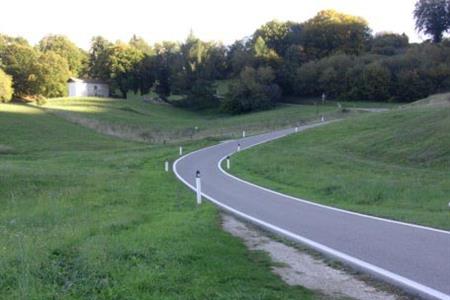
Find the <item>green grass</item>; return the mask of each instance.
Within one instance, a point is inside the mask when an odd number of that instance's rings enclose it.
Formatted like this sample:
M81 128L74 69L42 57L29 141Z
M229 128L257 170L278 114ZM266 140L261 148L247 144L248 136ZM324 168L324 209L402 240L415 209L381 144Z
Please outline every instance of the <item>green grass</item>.
M342 108L387 108L389 109L399 107L402 103L388 102L384 102L362 101L344 101L330 100L326 100L324 105L327 106L334 106L334 107L338 106L338 103L341 104ZM283 102L287 103L302 104L308 104L313 105L316 103L320 104L322 100L320 97L316 97L304 98L292 96L282 98Z
M150 146L105 136L33 107L0 104L0 214L0 299L310 299L315 295L300 287L289 287L270 271L270 262L267 256L258 252L248 252L242 242L221 230L217 210L208 202L197 209L193 194L174 178L174 174L162 172L165 159L175 160L178 148L167 146ZM107 102L93 101L86 109L94 109L89 114L98 115L100 110L110 114L104 118L110 120L116 112L119 120L125 120L128 112L121 113L120 107L131 107L140 111L143 107L122 102ZM188 151L204 146L209 142L195 142L185 145ZM146 114L155 113L146 107ZM154 108L163 111L168 108Z
M333 206L378 216L450 230L450 210L448 206L450 199L450 107L435 108L418 106L382 113L361 115L355 118L338 122L265 144L243 152L234 157L232 173L250 181L292 195Z
M191 112L165 104L155 104L136 99L123 100L119 99L85 98L63 98L59 99L50 99L43 108L47 109L71 121L93 129L99 132L117 136L125 139L155 143L175 142L193 139L203 139L207 137L228 138L240 136L242 130L246 130L249 135L282 127L292 126L296 123L318 118L320 114L328 114L337 112L336 107L332 106L315 107L310 105L281 105L275 109L244 115L232 116L213 111Z

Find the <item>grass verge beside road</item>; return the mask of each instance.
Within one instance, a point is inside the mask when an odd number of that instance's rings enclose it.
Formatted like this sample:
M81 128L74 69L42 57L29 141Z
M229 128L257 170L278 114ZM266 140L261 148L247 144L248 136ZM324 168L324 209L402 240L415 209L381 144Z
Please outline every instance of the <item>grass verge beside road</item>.
M248 252L242 242L221 231L217 209L207 202L197 209L193 194L169 173L165 173L163 164L166 159L175 160L178 150L175 146L149 146L108 137L32 107L0 104L0 204L0 298L5 299L201 299L311 299L315 295L300 287L289 287L270 271L270 261L266 255L258 252ZM209 145L204 140L185 145L186 151Z
M244 151L233 157L233 167L231 173L251 182L294 196L345 209L398 220L450 230L450 210L448 206L450 191L450 107L433 108L417 106L376 114L364 114L357 117L310 130L275 141Z

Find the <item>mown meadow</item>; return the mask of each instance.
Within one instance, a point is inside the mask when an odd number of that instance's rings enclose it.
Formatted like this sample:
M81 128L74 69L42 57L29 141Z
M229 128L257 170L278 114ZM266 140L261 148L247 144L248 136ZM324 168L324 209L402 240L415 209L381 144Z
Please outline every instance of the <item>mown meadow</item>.
M122 140L101 134L34 107L0 103L0 204L0 298L5 299L308 299L315 298L315 294L300 287L289 287L270 271L271 263L266 254L248 251L241 241L222 231L218 210L208 203L196 208L194 195L176 179L173 174L164 172L163 164L166 159L173 161L178 156L178 148L172 145L152 145ZM208 145L213 141L203 140L183 144L187 152Z
M450 220L449 198L450 192L450 118L449 93L387 112L372 114L365 114L310 130L259 146L243 152L233 157L232 173L247 180L295 196L344 209L450 230Z

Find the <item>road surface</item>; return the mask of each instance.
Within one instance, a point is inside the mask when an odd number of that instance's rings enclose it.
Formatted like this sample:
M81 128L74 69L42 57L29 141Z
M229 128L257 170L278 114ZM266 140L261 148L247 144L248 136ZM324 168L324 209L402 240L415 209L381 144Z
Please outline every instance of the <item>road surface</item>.
M222 208L265 228L299 242L339 261L403 288L409 292L430 299L443 299L450 300L450 232L436 229L393 221L350 212L314 203L274 192L247 182L226 173L220 166L220 162L227 156L236 153L238 142L242 150L278 138L294 133L294 129L287 129L269 133L226 142L188 154L178 159L172 167L177 177L194 190L196 170L200 171L203 196ZM321 124L298 127L298 134L307 129Z

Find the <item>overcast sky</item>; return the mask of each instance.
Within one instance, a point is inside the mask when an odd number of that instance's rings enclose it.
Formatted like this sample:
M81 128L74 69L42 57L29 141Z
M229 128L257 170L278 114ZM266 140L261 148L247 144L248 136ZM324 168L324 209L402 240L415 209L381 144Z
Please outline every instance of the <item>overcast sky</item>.
M288 20L302 22L312 17L319 11L325 9L333 9L365 18L374 32L387 31L407 34L412 42L420 42L424 37L417 34L414 29L414 21L412 16L415 0L380 0L374 1L352 0L249 0L223 0L219 1L209 0L108 0L4 0L2 4L2 15L0 19L0 32L9 35L21 35L34 44L47 34L64 34L74 41L78 46L87 49L92 36L101 35L112 41L120 39L126 41L135 33L151 43L166 40L184 40L191 28L200 39L221 41L227 44L251 34L263 23L275 19L282 21Z

